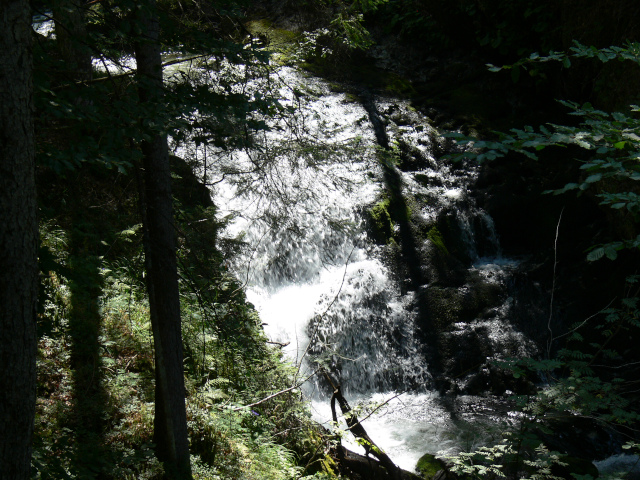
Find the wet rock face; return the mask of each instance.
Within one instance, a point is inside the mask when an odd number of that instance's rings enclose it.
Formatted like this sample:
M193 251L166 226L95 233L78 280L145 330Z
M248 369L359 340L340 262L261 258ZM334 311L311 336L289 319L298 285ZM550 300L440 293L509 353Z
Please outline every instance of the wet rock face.
M456 324L467 323L476 319L489 318L496 315L494 309L504 300L501 286L483 281L477 273L471 272L463 285L458 287L432 286L428 288L425 300L433 325L440 330L447 331L453 328Z
M533 383L522 377L515 379L511 371L500 368L493 363L489 362L475 373L469 376L462 382L458 386L459 391L468 395L482 395L488 393L495 395L508 395L512 394L523 395L532 395L536 393L537 389Z
M487 359L492 355L490 342L488 340L489 333L486 325L471 325L460 322L459 329L444 333L441 337L441 341L445 350L450 353L445 364L446 368L452 377L456 377L467 374L485 363Z
M444 390L469 394L482 394L489 393L501 395L508 391L520 393L532 393L532 386L529 382L516 380L510 371L497 367L493 362L506 358L527 355L537 351L534 342L516 328L510 317L514 304L513 298L507 296L509 292L508 277L505 273L469 271L461 282L454 286L436 285L427 286L421 294L421 300L426 310L426 317L420 328L431 328L435 330L434 337L441 361L441 371L435 373L450 380L444 383Z
M447 246L447 252L453 256L466 266L472 262L471 244L465 241L465 237L463 227L457 220L457 215L454 209L445 209L438 215L437 222L437 227L443 240L443 244Z
M552 248L557 223L560 212L570 199L551 195L543 195L542 192L551 188L560 188L570 181L571 175L559 172L557 164L546 164L515 156L483 164L479 171L479 175L472 192L479 205L494 219L496 229L499 233L503 249L511 254L528 254Z
M603 244L623 238L635 238L637 231L625 237L619 227L625 223L622 218L615 219L611 208L600 206L596 191L586 191L578 197L573 191L562 195L550 195L542 192L585 178L578 161L572 158L585 153L571 149L562 156L535 161L514 157L488 162L481 167L478 178L471 192L478 205L492 217L505 255L527 257L509 283L510 295L514 297L513 321L541 346L547 341L549 318L553 333L568 331L574 322L580 322L601 310L624 291L625 278L634 272L639 260L637 252L623 252L616 263L605 259L597 262L586 261L587 252L595 245ZM551 307L551 293L555 300Z
M423 341L429 351L427 360L434 375L446 379L444 390L502 394L506 391L531 391L530 385L521 385L513 381L512 374L491 365L495 359L531 354L536 346L516 329L511 314L514 306L520 304L510 297L516 292L510 280L518 268L502 257L500 245L491 217L478 206L469 191L473 188L477 166L463 163L454 164L432 156L439 139L425 130L431 128L424 116L401 103L377 104L369 98L369 116L379 129L377 137L381 146L394 145L395 165L386 165L387 195L367 210L371 237L384 246L403 293L414 292L413 310Z

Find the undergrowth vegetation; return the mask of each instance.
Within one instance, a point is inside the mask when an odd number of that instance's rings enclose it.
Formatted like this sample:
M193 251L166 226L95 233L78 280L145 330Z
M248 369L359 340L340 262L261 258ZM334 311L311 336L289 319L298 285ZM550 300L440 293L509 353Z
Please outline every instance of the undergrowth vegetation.
M158 479L167 477L154 445L156 406L156 358L151 321L145 260L144 193L140 146L152 134L170 134L173 140L210 144L223 148L251 143L252 135L266 128L264 117L275 114L277 100L239 93L238 84L268 73L266 57L242 38L237 2L228 2L228 8L161 2L165 48L175 47L177 55L200 54L204 66L197 73L210 84L204 85L185 71L166 84L166 103L140 103L135 80L124 66L142 34L134 16L140 5L98 2L75 12L76 4L61 9L54 29L57 36L35 34L35 96L41 245L39 255L41 282L38 317L38 383L32 477L42 479ZM298 385L297 369L285 361L278 345L269 344L256 311L245 299L243 286L226 268L235 251L242 248L242 241L218 242L218 231L223 228L207 187L197 180L192 166L176 156L171 162L184 359L186 408L193 478L200 479L291 479L320 472L326 444L324 433L312 422ZM222 64L246 67L241 76L211 76ZM62 43L66 24L78 27L70 46ZM48 1L35 10L49 19ZM84 73L73 61L87 57ZM121 74L107 69L108 62L120 67ZM64 58L65 46L75 58Z
M115 190L132 208L117 210L102 206L83 218L84 227L73 222L74 212L45 219L41 228L42 291L39 319L38 370L38 391L33 478L53 479L107 478L122 479L162 479L163 467L154 456L153 433L154 401L154 351L147 296L142 271L142 230L137 223L134 193L127 175L121 175ZM294 385L296 369L283 360L279 347L267 344L257 313L245 300L240 283L228 272L212 240L219 228L212 205L189 205L179 200L179 259L188 420L194 479L287 479L304 477L306 466L314 467L310 452L324 453L322 433L313 425L299 389L293 388L264 402L260 400ZM83 198L79 207L99 199L99 182L84 170L77 173L94 193ZM88 312L94 309L97 315L96 332L87 332ZM86 278L95 272L94 282L77 285L78 274ZM76 245L79 229L84 230L81 248ZM78 352L80 344L94 350ZM80 312L84 322L73 319ZM67 180L59 178L58 187Z

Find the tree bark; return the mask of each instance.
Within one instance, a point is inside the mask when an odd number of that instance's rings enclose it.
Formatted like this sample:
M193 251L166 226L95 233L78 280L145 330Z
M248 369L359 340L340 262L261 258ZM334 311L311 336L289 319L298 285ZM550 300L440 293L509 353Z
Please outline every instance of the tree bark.
M164 463L168 479L191 479L191 473L185 405L185 391L183 365L183 353L174 225L173 219L170 167L166 134L152 133L149 140L142 143L144 176L145 254L150 310L154 341L156 365L156 383L154 431L157 458ZM148 0L138 12L141 31L147 36L138 41L135 49L138 73L140 103L160 105L163 100L161 54L159 39L159 27L154 0Z
M64 69L71 81L90 81L92 76L92 59L91 50L87 44L86 17L85 11L88 8L82 0L54 0L52 5L55 24L56 41L60 56L64 63Z
M69 352L71 369L73 406L69 424L75 435L74 448L72 462L77 472L90 472L96 468L96 460L106 453L105 442L105 413L107 409L107 395L103 386L104 371L101 354L102 344L100 338L102 319L100 305L100 298L103 292L103 277L101 273L101 242L100 227L93 221L87 218L91 203L85 192L77 189L68 196L70 210L75 212L69 238L67 259L66 263L69 294L68 325L67 335L70 340ZM79 184L87 179L87 172L79 171L76 180Z
M32 85L31 24L29 2L25 0L4 0L0 7L0 433L0 480L30 479L31 447L35 409L36 383L35 371L36 361L36 315L38 280L37 251L38 238L32 109Z

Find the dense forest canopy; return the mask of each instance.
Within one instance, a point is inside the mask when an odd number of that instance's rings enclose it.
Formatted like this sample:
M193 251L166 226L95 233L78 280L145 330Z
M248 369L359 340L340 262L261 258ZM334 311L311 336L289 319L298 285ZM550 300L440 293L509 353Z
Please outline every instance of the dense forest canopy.
M608 453L638 451L638 366L640 210L640 100L640 4L632 0L591 2L533 0L224 0L216 1L6 0L0 13L0 363L0 479L185 479L306 479L369 478L340 448L340 437L351 433L382 466L378 478L413 478L376 446L335 384L324 355L307 371L282 353L283 345L266 337L259 314L245 296L246 283L229 269L248 242L221 234L233 218L221 215L209 189L228 179L238 191L260 196L273 207L260 220L268 225L285 224L300 200L314 191L286 194L277 160L286 157L288 171L320 172L326 162L370 155L379 162L385 193L363 214L370 238L397 263L404 289L419 292L430 280L417 252L428 249L440 268L457 273L464 262L445 223L418 225L415 198L405 198L400 173L412 160L406 145L390 142L372 97L379 94L396 97L430 118L440 140L433 156L462 170L470 159L479 164L474 200L491 214L508 254L528 256L527 282L537 285L521 318L532 319L539 304L551 305L530 329L539 347L534 357L508 358L492 366L512 395L485 389L508 404L517 419L498 441L480 448L418 469L422 479L436 475L489 478L593 478L590 450L581 460L558 439L566 429L605 433ZM365 147L361 137L335 144L306 134L300 108L284 99L271 77L281 66L325 79L366 110L378 145ZM456 396L454 372L438 321L436 303L454 317L465 309L431 293L422 307L433 385L443 396ZM314 422L301 387L308 381L324 382L347 418L346 431L329 431ZM296 132L289 141L274 143L279 121ZM321 220L337 229L353 228L327 216ZM293 99L307 94L292 87Z

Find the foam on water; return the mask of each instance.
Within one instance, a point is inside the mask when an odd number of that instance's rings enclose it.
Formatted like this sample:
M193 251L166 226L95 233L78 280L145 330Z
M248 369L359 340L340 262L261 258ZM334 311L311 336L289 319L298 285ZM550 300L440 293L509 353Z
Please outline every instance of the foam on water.
M32 29L39 34L51 39L55 39L55 25L53 19L48 15L34 15L32 18Z
M426 453L444 456L470 451L500 439L501 432L497 425L497 419L476 407L483 400L473 397L460 397L459 402L467 406L460 409L468 411L454 418L450 412L452 408L443 404L443 399L436 393L410 393L386 392L363 396L357 396L350 400L350 406L363 409L360 418L367 418L361 422L378 446L388 453L396 464L402 468L410 471L414 469L419 458ZM329 403L325 401L313 400L312 407L315 418L326 419L323 424L329 429L331 414ZM363 448L346 435L343 439L343 445L352 450L365 454ZM343 420L339 420L342 430L347 428ZM374 413L368 416L375 409Z

